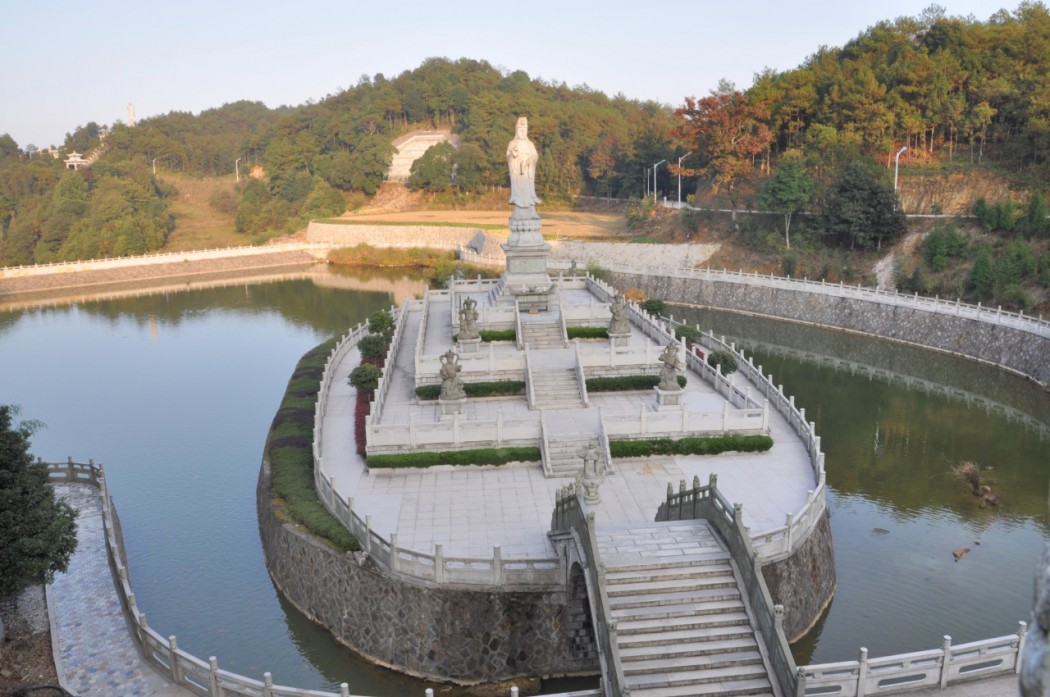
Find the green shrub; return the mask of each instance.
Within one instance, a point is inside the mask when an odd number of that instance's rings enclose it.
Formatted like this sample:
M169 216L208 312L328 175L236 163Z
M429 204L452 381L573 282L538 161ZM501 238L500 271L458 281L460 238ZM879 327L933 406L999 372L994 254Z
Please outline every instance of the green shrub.
M387 339L383 335L377 334L369 334L358 341L358 348L363 359L374 360L381 359L385 356L388 345Z
M302 357L294 370L268 435L265 451L271 470L271 491L278 516L296 523L343 551L359 550L358 542L351 533L329 514L318 499L313 483L313 463L312 450L315 404L325 363L337 340L331 339L314 348Z
M609 441L610 453L614 458L645 457L656 455L712 455L724 452L767 452L773 445L772 437L761 435L728 435L712 437L689 437L676 440L666 439L640 440L619 440Z
M667 316L667 309L666 304L663 300L652 298L643 301L640 305L641 309L652 315L659 316Z
M513 461L532 462L541 460L541 453L539 447L507 447L454 451L428 452L414 452L384 455L372 455L367 458L367 466L371 468L423 468L440 465L502 465Z
M394 322L392 314L387 310L378 310L370 315L368 319L368 324L369 332L373 334L383 335L387 335L392 333L394 326Z
M628 375L626 376L599 377L589 378L585 381L588 392L606 392L647 390L653 388L659 384L660 378L656 375ZM677 379L680 386L684 387L687 383L687 377L679 375Z
M505 330L479 330L479 336L482 342L515 341L517 332L513 329L507 329ZM454 334L452 338L453 342L458 341L458 334Z
M377 366L370 364L362 364L352 370L349 376L349 383L358 390L373 391L378 387L378 383L382 375L382 369Z
M587 266L587 273L592 277L598 280L605 280L609 274L608 270L597 263L592 261L588 261Z
M566 327L567 337L570 339L608 339L608 327L580 326L578 327Z
M526 387L524 381L507 381L492 381L486 382L464 383L464 391L468 397L481 397L498 396L521 395L525 394ZM441 385L435 384L433 385L425 385L417 387L415 392L419 400L436 400L440 395Z
M689 325L683 325L675 327L675 334L676 338L685 340L691 343L698 343L703 333L697 327Z
M724 350L716 350L708 354L706 358L707 363L713 367L721 366L723 375L728 375L736 371L738 367L737 359L734 353Z

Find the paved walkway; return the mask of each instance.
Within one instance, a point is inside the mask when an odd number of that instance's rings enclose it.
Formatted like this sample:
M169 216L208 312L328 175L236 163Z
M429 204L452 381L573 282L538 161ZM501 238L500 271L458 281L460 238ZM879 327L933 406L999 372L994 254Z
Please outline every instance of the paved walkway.
M193 693L171 684L143 660L130 633L108 561L102 520L100 494L97 488L81 484L55 484L56 492L78 510L78 546L66 573L58 574L48 589L48 607L52 625L55 660L60 680L66 688L79 697L143 697L154 695L165 697L187 697Z

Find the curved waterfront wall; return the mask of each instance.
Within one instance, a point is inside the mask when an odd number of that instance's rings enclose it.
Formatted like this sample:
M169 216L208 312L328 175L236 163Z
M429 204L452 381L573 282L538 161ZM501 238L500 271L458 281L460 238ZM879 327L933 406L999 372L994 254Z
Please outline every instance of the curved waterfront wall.
M1050 385L1050 322L1017 314L965 304L862 288L723 271L664 268L634 268L620 265L610 272L609 280L619 287L637 287L650 296L677 303L743 312L870 335L969 357L1027 376L1043 385Z
M478 591L414 584L387 572L365 553L341 553L293 524L283 522L273 505L268 462L263 461L257 491L260 530L269 572L283 595L305 614L330 630L336 638L374 662L423 678L467 684L502 681L525 677L597 673L599 668L593 645L580 639L589 619L578 611L579 602L568 602L567 589L510 592Z

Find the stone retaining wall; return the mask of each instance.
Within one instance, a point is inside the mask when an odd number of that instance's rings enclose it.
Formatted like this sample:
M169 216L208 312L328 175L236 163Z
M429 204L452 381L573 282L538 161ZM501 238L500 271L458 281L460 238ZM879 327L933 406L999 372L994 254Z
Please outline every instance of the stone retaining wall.
M785 609L784 630L789 642L795 642L804 636L816 623L833 598L836 590L836 578L830 521L826 510L807 540L789 557L778 562L763 565L763 575L774 602L783 605Z
M501 240L486 234L481 228L446 226L343 224L310 221L307 231L307 240L312 243L353 247L359 244L366 244L374 247L456 249L466 246L482 256L502 257Z
M650 296L673 302L750 313L875 336L965 356L1025 375L1044 385L1050 384L1050 341L1034 334L1010 327L974 319L856 298L808 292L804 288L788 289L700 278L677 278L669 275L653 276L631 273L611 272L609 281L620 287L637 287Z
M593 647L580 639L587 619L572 608L580 603L567 602L567 590L540 592L483 592L417 586L384 573L365 553L341 553L292 524L282 522L274 508L271 491L269 465L263 461L257 491L259 522L268 571L282 594L310 618L329 629L337 639L375 663L427 679L465 684L496 682L519 678L598 673L599 667Z

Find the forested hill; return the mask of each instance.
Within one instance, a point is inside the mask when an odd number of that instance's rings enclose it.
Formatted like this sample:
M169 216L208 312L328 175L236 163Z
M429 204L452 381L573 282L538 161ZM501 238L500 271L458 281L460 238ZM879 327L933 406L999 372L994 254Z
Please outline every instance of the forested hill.
M797 70L761 73L746 92L724 83L709 96L693 99L697 86L682 84L683 105L662 105L534 79L522 72L503 72L482 61L433 59L396 77L364 76L350 89L301 106L271 109L257 102L236 102L195 115L177 112L142 120L137 126L86 124L67 137L64 149L89 152L105 130L106 154L89 171L65 173L61 161L24 151L7 136L0 137L0 261L5 265L148 251L162 245L173 224L168 207L174 189L152 177L154 165L159 175L232 176L236 162L243 179L234 198L214 202L236 212L237 229L253 238L296 229L308 218L340 213L350 201L375 193L389 164L394 137L421 128L448 128L460 135L463 146L433 148L409 184L434 191L453 189L462 195L507 183L503 154L517 115L529 116L530 134L541 155L537 186L546 201L566 201L579 194L626 197L643 194L647 169L659 160L657 190L670 194L675 188L676 162L686 154L683 189L739 206L759 206L763 183L779 171L783 156L813 181L807 207L821 211L850 162L867 161L878 178L902 146L909 146L909 172L990 169L1032 189L1044 186L1050 169L1050 14L1041 3L1023 3L1014 12L1002 11L985 20L949 17L935 6L919 17L882 22L840 49L821 48ZM848 244L877 244L892 233L850 238Z

